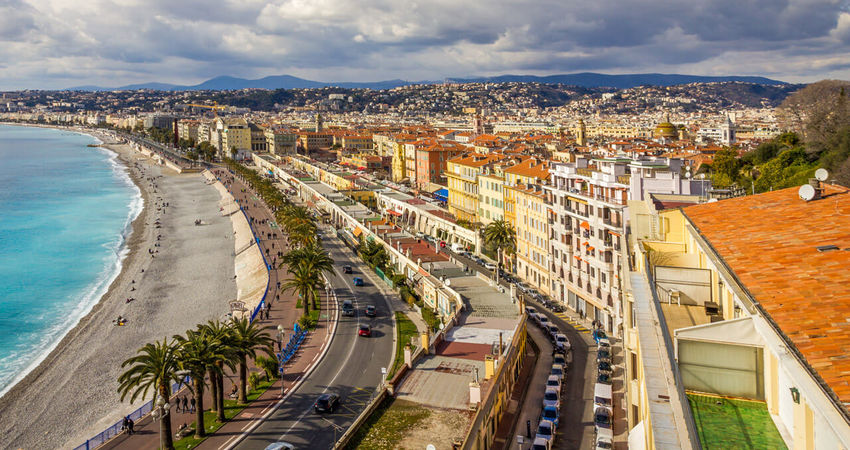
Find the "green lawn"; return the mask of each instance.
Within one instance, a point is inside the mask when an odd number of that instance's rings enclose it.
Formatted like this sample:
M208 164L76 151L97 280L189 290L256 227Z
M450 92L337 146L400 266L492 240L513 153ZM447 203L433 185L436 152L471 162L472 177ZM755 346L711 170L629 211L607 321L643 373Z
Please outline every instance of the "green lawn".
M400 440L405 436L407 431L414 428L417 424L431 415L431 411L417 404L401 400L396 400L389 395L357 431L345 448L350 449L388 450L395 449Z
M688 393L687 397L694 416L695 423L702 447L707 450L712 449L787 449L786 445L772 420L764 402L721 398L713 396L701 395Z
M236 400L230 399L225 399L224 403L225 415L226 420L230 420L241 412L248 405L242 404L237 404ZM174 444L175 450L181 450L195 448L206 438L196 439L193 434L178 440L175 439ZM216 413L206 410L204 414L204 419L206 431L208 435L213 433L219 429L224 424L216 420ZM257 389L249 391L248 398L249 403L255 400L270 387L272 383L268 381L263 381ZM178 428L181 424L174 423L172 431L176 434ZM186 425L193 426L194 421Z
M411 337L419 335L415 324L409 319L405 313L401 312L395 312L396 322L397 342L395 358L393 364L388 373L387 378L391 378L395 373L404 363L404 346L411 341Z

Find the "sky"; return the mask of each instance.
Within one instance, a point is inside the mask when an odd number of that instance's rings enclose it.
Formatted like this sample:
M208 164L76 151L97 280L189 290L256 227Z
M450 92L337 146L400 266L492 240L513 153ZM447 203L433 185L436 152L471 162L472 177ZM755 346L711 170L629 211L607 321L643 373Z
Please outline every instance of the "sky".
M850 79L850 0L537 0L524 2L495 0L123 0L0 0L0 89L54 89L85 85L112 87L152 81L193 85L220 74L248 78L286 74L319 81L439 80L448 77L524 74L545 75L588 71L613 74L654 72L705 75L760 75L791 82L810 82L827 78Z

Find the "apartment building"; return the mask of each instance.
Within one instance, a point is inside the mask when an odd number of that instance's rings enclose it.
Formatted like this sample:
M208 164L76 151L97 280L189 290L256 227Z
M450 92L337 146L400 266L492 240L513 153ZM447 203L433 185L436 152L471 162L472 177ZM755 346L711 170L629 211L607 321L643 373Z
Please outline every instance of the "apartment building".
M445 174L448 160L464 152L465 148L455 143L442 141L435 141L432 145L416 148L415 158L416 172L415 185L421 189L432 184L439 184L444 185L448 182Z
M850 314L848 231L850 224L850 190L840 186L815 183L816 197L810 201L801 200L796 187L761 194L684 207L676 203L663 208L633 208L632 221L641 222L638 212L652 212L647 218L655 224L643 228L634 248L636 271L633 295L629 295L624 324L630 435L641 437L643 448L661 448L663 436L654 424L661 420L652 391L658 380L645 373L658 365L658 356L646 353L647 346L660 345L673 365L679 387L670 391L670 400L704 422L695 432L703 448L757 448L830 449L850 448L850 384L846 373L850 372L850 339L845 320ZM657 312L655 325L674 341L657 340L641 328L640 311ZM756 435L739 426L742 414Z
M516 217L517 213L515 187L520 185L524 186L541 184L549 178L549 168L551 163L536 157L516 157L514 160L515 164L503 170L505 178L504 185L504 218L516 228L517 224Z
M486 165L502 159L503 155L491 154L469 153L450 159L447 163L446 173L448 189L448 210L459 220L463 220L472 223L476 222L477 217L479 196L478 187L478 177Z
M360 135L346 135L339 138L339 142L343 148L349 149L364 150L372 150L374 144L372 136ZM337 140L335 138L335 143Z
M516 209L516 272L521 278L543 294L551 295L550 282L553 276L550 266L550 258L549 241L550 237L549 212L549 207L547 203L547 197L540 184L526 185L521 184L512 187Z
M297 145L298 135L287 129L270 127L264 131L264 135L268 152L277 155L286 155L296 153L297 149Z
M211 144L218 149L220 153L228 157L236 159L241 159L250 158L251 150L251 130L246 120L241 118L224 118L220 117L215 120L215 128L212 134Z
M504 220L504 169L513 164L500 161L492 164L483 166L478 178L479 205L476 219L483 227L494 221Z
M199 121L190 119L180 119L178 122L177 132L180 139L191 140L195 142L200 142L198 138L199 138L198 131L200 123Z

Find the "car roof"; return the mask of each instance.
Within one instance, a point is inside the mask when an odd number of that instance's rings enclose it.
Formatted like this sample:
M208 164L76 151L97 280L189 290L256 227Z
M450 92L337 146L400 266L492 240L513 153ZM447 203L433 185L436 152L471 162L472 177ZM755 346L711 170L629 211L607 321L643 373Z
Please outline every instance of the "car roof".
M332 393L327 393L320 395L319 400L328 400L334 397L336 397L336 395Z

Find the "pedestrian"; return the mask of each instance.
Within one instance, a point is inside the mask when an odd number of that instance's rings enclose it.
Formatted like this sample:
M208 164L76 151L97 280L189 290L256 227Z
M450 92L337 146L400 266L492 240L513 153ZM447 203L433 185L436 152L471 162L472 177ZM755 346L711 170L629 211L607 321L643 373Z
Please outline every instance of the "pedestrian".
M183 396L182 399L182 411L183 413L187 413L188 411L188 400L186 396Z
M128 419L128 430L129 430L128 434L131 435L134 433L134 422L132 419Z
M123 418L121 430L127 430L129 426L129 416L126 416Z
M194 413L196 409L196 401L193 395L190 400L191 410L192 413Z

